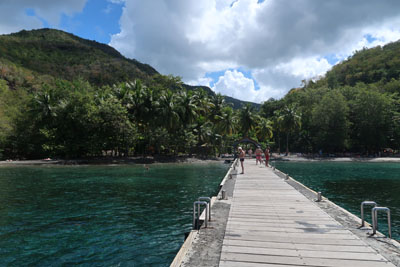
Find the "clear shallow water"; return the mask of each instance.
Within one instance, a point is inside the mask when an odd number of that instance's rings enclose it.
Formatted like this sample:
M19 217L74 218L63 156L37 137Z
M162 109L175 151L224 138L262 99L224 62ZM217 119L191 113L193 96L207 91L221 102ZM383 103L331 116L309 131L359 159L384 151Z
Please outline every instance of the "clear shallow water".
M151 165L147 172L143 167L119 166L39 167L0 167L0 262L5 265L17 266L24 265L50 266L70 265L93 266L169 266L183 242L184 232L191 230L192 208L193 202L200 196L211 196L216 194L219 185L229 166L219 164Z
M400 163L376 163L330 162L282 162L276 161L276 168L290 175L300 182L316 191L321 191L323 196L327 197L332 201L360 217L360 205L362 201L369 200L375 201L381 206L385 206L391 209L392 225L392 239L400 240ZM387 235L387 220L386 215L379 216L379 223L380 231ZM370 208L365 209L367 221L371 223Z

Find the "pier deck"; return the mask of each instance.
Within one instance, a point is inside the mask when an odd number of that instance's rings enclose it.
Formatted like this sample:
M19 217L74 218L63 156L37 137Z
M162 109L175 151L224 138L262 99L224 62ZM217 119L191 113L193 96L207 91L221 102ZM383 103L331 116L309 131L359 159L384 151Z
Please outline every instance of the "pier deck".
M246 266L251 267L275 266L279 267L298 266L349 266L353 267L364 266L368 267L395 266L358 237L344 227L324 211L274 173L272 169L255 165L254 161L245 160L245 173L237 176L223 244L219 266L226 267Z

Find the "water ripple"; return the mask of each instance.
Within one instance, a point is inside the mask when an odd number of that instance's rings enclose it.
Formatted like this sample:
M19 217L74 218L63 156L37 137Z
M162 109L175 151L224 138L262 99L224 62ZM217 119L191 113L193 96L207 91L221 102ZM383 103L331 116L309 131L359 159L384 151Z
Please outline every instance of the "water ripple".
M192 204L199 195L212 196L217 192L218 186L227 169L226 165L218 164L204 165L154 165L147 173L142 168L125 166L109 167L10 167L0 168L0 263L14 266L25 265L46 266L71 265L94 266L168 266L183 242L184 232L189 231L191 227L191 215Z

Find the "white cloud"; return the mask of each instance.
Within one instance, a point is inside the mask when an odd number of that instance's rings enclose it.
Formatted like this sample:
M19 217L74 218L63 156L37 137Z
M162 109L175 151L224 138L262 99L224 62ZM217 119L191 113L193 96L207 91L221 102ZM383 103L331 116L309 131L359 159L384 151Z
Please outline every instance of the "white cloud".
M39 18L46 20L52 27L58 26L62 15L64 14L70 16L83 10L87 0L70 0L66 1L62 0L37 0L33 1L27 0L0 1L0 34L6 34L18 31L22 29L28 30L33 29L40 28L44 26L42 22ZM32 9L37 16L29 16L25 13L27 9Z
M323 74L332 67L325 58L316 58L314 57L306 58L297 57L290 61L290 62L278 64L275 68L277 71L302 78L302 79L315 77Z
M196 86L200 85L201 86L206 86L210 87L210 85L213 80L212 78L208 77L202 77L196 80L192 80L185 82L190 85Z
M206 73L241 67L252 70L254 77L260 86L260 90L255 90L236 73L225 73L217 90L227 91L225 87L237 80L249 85L242 90L250 90L241 96L245 99L254 99L283 96L289 89L300 85L302 79L313 77L326 71L330 66L324 56L333 55L340 59L347 58L354 51L363 47L386 43L400 38L400 0L359 0L351 1L343 0L327 1L305 0L267 0L261 3L256 0L227 1L223 0L154 0L150 1L126 0L122 16L120 20L121 32L112 37L111 44L125 55L150 64L162 73L181 76L185 82L192 81L207 82L204 78ZM368 34L377 39L371 43L364 37Z
M270 86L267 84L259 84L260 88L256 90L254 82L252 79L246 77L242 72L235 70L226 70L223 76L220 76L218 80L211 89L218 93L239 99L253 102L257 103L261 103L271 98L278 98L283 96L281 92L275 88Z
M230 71L232 70L226 70L223 76L219 77L219 79L212 88L216 92L221 94L244 100L250 101L254 101L256 100L254 96L256 92L253 80L244 76L244 74L236 70Z

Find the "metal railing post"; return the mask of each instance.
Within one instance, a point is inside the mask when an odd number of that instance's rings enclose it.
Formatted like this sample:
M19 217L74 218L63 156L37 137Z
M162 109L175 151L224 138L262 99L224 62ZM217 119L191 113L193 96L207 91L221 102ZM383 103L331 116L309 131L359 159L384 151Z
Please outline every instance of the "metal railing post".
M322 193L321 192L317 192L317 202L321 202L322 200Z
M205 227L206 229L208 225L207 220L208 222L208 203L205 201L195 201L193 204L193 229L198 228L197 230L200 229L200 224L199 226L200 218L200 205L205 205L206 212L205 215ZM197 206L197 226L196 223L196 204Z
M377 203L373 201L363 201L361 204L361 227L364 227L365 226L364 211L364 206L367 205L373 206L376 207L377 205Z
M211 198L209 197L200 197L199 196L198 201L207 201L208 203L208 213L209 211L208 215L209 213L208 217L208 220L211 221Z
M226 200L226 192L227 191L223 190L221 192L221 198L222 200Z
M372 235L375 235L378 227L378 219L377 217L378 211L386 211L388 220L388 226L389 238L391 238L392 237L391 232L391 220L390 209L386 207L374 207L372 210L372 217L373 227L373 231Z

